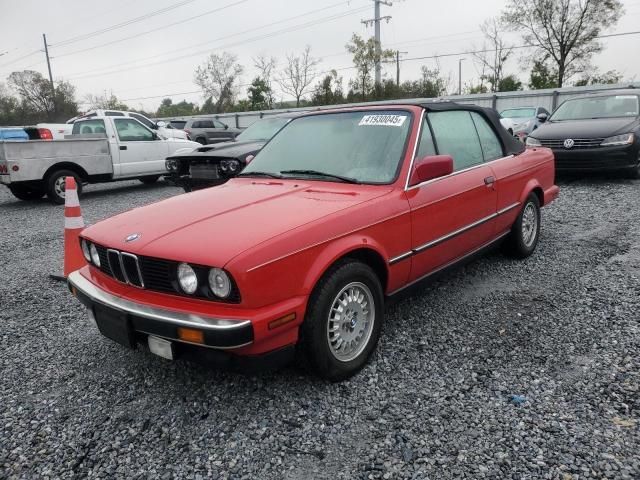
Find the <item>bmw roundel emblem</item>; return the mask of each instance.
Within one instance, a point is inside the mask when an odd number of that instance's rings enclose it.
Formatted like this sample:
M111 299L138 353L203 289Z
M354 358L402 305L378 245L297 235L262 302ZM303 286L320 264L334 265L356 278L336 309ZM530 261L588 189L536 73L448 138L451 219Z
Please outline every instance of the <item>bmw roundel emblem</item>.
M141 235L137 233L136 233L128 235L125 239L125 242L132 242L140 238Z
M572 148L573 147L575 143L573 139L569 138L564 141L564 147L568 149Z

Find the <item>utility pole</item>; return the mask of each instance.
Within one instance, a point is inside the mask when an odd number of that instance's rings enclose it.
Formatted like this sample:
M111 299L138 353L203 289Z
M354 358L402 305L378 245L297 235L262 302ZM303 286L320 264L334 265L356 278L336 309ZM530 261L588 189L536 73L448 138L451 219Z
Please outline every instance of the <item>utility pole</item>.
M402 52L398 50L396 52L396 65L397 69L396 76L396 81L398 87L400 84L400 55L402 54L406 54L409 52Z
M46 34L43 33L44 48L44 52L45 52L48 70L50 83L51 87L53 107L54 111L54 116L56 113L55 89L52 73L49 54L48 50L48 46L46 38Z
M374 0L374 19L362 20L361 23L368 25L373 24L375 28L376 54L375 77L375 84L381 84L381 65L380 61L381 53L381 41L380 22L384 20L388 21L393 17L389 16L380 17L380 8L381 4L389 6L393 5L392 1L380 0Z
M461 95L462 87L462 81L461 77L462 73L462 61L466 60L466 58L460 58L459 61L459 82L458 95Z

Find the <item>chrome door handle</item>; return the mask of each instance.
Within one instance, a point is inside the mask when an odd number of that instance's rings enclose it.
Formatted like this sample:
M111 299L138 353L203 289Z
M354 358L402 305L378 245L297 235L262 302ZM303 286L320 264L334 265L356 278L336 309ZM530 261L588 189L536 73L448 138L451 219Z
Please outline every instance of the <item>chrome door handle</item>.
M495 184L495 179L493 176L489 176L489 177L484 178L484 182L486 186L493 186L494 182Z

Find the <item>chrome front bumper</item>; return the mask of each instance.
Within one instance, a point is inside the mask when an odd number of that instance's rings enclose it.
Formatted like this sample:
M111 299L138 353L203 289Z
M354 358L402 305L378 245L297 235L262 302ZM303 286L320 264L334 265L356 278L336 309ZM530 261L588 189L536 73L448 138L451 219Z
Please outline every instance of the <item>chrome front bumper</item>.
M250 320L235 320L208 316L189 314L150 306L131 301L111 294L99 288L76 271L68 275L68 284L71 291L87 308L93 310L96 304L116 312L120 315L125 316L133 331L143 333L155 335L181 342L177 332L178 328L188 328L204 331L205 343L200 346L221 349L230 349L242 347L253 343L253 328Z

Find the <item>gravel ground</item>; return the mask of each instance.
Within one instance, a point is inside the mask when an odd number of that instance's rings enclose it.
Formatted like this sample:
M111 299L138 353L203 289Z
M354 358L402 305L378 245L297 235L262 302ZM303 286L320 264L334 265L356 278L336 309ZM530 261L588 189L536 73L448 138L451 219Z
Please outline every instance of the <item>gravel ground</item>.
M509 261L496 252L450 274L390 306L380 345L369 365L355 378L337 385L322 382L293 367L257 376L217 371L184 362L171 363L142 351L129 351L105 339L87 325L84 310L62 284L50 281L47 274L61 272L63 208L43 202L16 202L6 188L0 188L2 222L0 268L0 478L224 478L251 479L466 478L527 479L640 478L640 182L592 179L563 182L561 198L543 212L543 233L537 253L523 262ZM178 194L178 190L161 184L149 187L131 182L88 187L82 203L85 221L91 223L125 209Z

